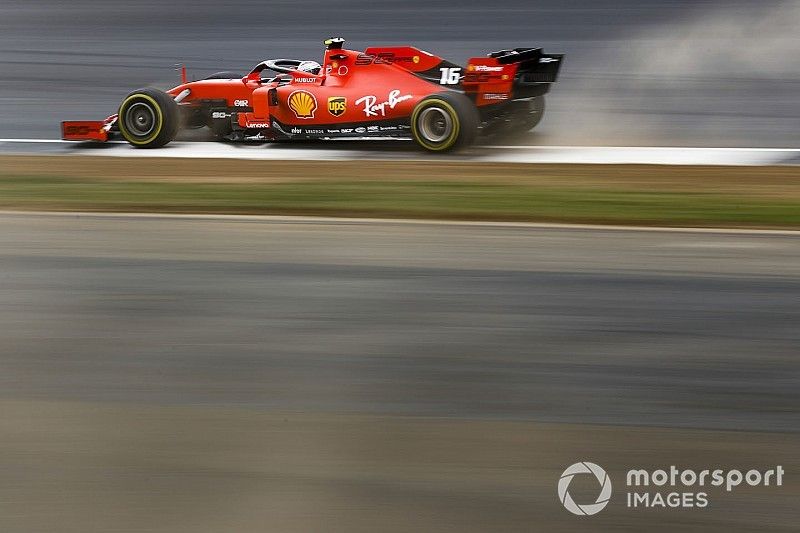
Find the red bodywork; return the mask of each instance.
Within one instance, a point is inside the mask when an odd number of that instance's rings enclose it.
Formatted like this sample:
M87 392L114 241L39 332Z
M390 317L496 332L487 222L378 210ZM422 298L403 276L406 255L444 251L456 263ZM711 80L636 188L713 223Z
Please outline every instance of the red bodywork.
M515 83L519 82L518 69L522 61L510 61L495 57L471 58L465 68L413 47L371 47L362 52L328 46L319 75L295 70L264 79L258 65L249 75L236 79L209 79L182 83L166 92L178 101L184 116L183 123L192 123L192 127L216 124L221 131L244 131L252 137L255 131L263 139L302 137L330 137L356 135L408 136L411 113L422 98L448 91L462 92L471 99L479 110L499 108L515 98ZM116 114L100 122L62 122L62 138L69 140L106 141L114 128ZM555 81L556 65L551 79L543 80L541 94ZM538 56L560 62L562 56L543 56L539 49L524 49L537 51Z
M91 141L104 142L109 139L109 133L117 118L116 113L103 121L68 121L62 122L62 139L66 140Z

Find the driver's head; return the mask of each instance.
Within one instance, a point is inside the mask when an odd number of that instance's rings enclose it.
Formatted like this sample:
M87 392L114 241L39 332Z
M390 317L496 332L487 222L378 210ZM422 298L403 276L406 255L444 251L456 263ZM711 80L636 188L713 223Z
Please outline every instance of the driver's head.
M298 65L297 70L317 75L319 74L322 68L320 64L314 61L303 61Z

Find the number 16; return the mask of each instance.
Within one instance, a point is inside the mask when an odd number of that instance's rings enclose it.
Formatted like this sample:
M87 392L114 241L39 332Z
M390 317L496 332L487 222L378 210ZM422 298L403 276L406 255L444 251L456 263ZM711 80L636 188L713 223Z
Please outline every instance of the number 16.
M440 68L441 75L440 82L441 85L458 85L460 78L461 68Z

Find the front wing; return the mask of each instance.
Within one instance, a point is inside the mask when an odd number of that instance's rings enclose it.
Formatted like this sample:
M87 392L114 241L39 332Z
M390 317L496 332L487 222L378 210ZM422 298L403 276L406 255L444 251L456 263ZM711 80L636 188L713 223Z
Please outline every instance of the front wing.
M109 138L111 129L117 121L117 115L113 115L102 121L65 121L61 123L62 140L77 141L87 141L106 142Z

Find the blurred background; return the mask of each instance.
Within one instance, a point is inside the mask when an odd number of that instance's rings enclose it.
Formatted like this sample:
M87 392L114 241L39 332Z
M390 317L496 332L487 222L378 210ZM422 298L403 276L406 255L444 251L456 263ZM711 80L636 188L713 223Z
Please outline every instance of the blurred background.
M797 531L800 398L800 242L792 232L679 232L398 222L0 213L0 532L433 531ZM143 1L133 2L2 0L0 4L0 137L57 139L60 119L106 117L134 87L175 84L174 63L185 62L194 77L224 70L246 70L265 57L320 58L325 37L340 35L355 49L375 44L411 44L457 61L505 47L536 45L568 56L542 126L520 142L533 144L788 147L799 144L800 2L651 0L429 1ZM711 490L708 509L625 509L624 476L629 468L773 468L780 463L787 472L784 487ZM610 506L597 516L579 519L563 509L555 491L561 471L577 461L594 461L608 470L615 490ZM51 157L39 177L77 203L87 189L72 189L62 159ZM759 191L772 202L797 194L795 174L780 171ZM37 185L17 159L16 170L0 169L5 188ZM136 188L115 175L90 190L102 200L115 180L134 210ZM695 174L687 173L676 193L669 178L655 179L666 197L686 196ZM570 171L551 168L546 186L558 191ZM704 192L730 193L723 168ZM575 497L589 503L597 494L594 484L576 485ZM237 184L279 178L240 169ZM179 164L165 160L156 179L166 183ZM761 187L739 172L741 197ZM376 178L374 167L350 165L354 175ZM796 204L785 204L780 220L796 220ZM140 158L116 167L135 177ZM211 168L202 178L212 182L231 176ZM642 170L640 198L648 198L649 174ZM74 158L69 177L80 177L81 158ZM190 200L204 200L203 189L191 189ZM616 187L620 179L613 168L605 178ZM584 188L596 193L596 183L584 176Z
M527 142L541 144L797 147L800 40L796 30L800 22L800 3L795 1L709 0L509 0L487 3L481 0L327 1L227 1L121 2L22 0L4 0L0 8L0 129L0 137L57 137L57 123L68 114L70 118L107 116L130 90L149 84L172 86L179 77L172 69L175 63L186 62L192 75L200 76L223 70L246 70L267 57L294 57L320 60L323 38L342 35L354 49L377 44L412 44L458 62L502 48L530 45L568 54L560 81L549 98L545 123Z

